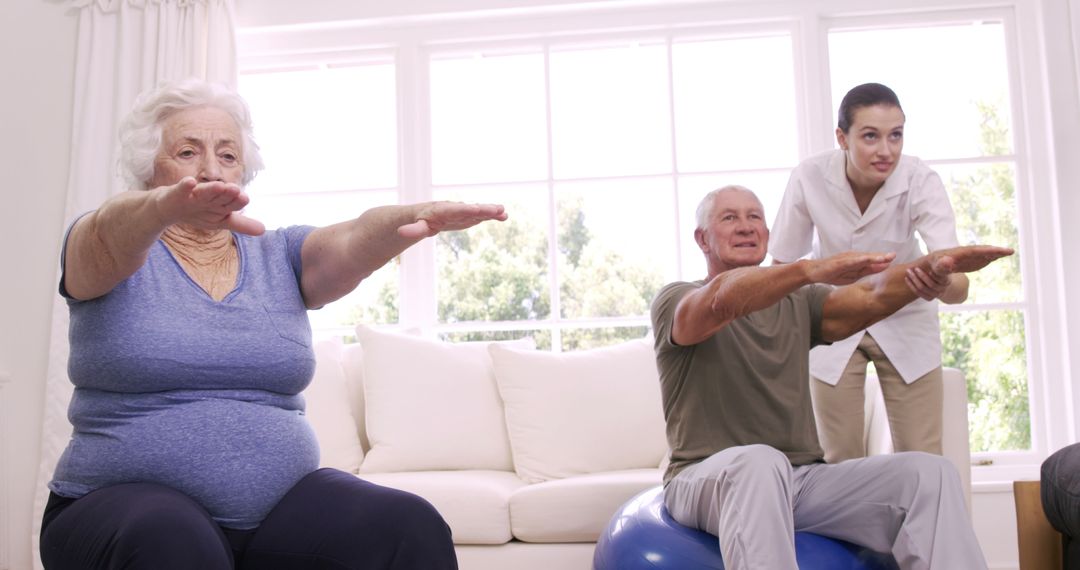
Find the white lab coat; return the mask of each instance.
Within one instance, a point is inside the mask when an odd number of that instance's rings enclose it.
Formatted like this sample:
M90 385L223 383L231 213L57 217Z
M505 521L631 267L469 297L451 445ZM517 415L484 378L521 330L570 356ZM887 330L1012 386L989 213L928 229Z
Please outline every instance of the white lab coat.
M895 264L911 261L923 255L915 235L917 231L930 251L958 246L954 214L940 176L918 158L902 155L896 169L873 198L865 213L860 212L846 176L844 151L837 149L807 158L793 170L771 232L769 251L773 258L782 262L792 262L809 254L814 258L822 258L850 250L896 253ZM936 301L917 300L867 329L906 382L911 383L941 364L941 342ZM863 334L859 332L847 339L813 349L810 354L810 368L813 376L832 385L836 384Z

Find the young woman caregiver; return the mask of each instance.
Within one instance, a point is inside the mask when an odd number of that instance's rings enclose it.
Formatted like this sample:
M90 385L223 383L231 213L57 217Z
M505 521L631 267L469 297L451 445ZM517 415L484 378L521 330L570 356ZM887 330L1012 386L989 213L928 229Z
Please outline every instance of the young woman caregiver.
M940 176L916 157L902 155L905 116L895 92L882 84L868 83L851 88L840 104L836 137L840 148L810 157L794 168L773 226L769 250L776 263L793 262L808 254L818 259L850 250L896 253L896 263L908 262L922 255L916 236L917 232L930 251L958 246L953 211ZM810 351L811 387L821 443L828 463L864 456L864 386L868 362L873 362L881 383L895 450L941 453L942 399L941 343L936 300L957 304L967 299L968 278L959 272L939 281L917 268L906 275L907 284L920 298L886 319L844 340Z

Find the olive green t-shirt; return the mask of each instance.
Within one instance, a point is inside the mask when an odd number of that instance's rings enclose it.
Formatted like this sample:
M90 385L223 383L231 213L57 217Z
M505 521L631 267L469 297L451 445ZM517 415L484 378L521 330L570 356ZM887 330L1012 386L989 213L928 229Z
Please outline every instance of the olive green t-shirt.
M684 468L729 447L763 443L785 453L794 466L823 461L823 452L818 439L810 395L808 353L813 346L826 343L821 339L822 306L831 288L821 285L806 286L790 294L774 305L736 319L708 339L696 345L678 346L671 341L671 332L676 306L685 295L705 285L704 281L671 283L661 290L652 304L652 320L655 337L655 348L671 461L664 478L665 484Z

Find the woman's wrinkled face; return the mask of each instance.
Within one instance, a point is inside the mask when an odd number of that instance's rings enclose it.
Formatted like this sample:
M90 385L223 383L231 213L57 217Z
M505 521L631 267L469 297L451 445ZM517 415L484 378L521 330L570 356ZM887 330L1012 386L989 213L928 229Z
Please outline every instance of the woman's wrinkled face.
M242 137L240 129L228 113L215 107L200 106L182 110L171 115L162 122L162 143L154 163L154 174L149 184L150 188L175 184L185 177L192 176L199 182L218 181L240 184L243 176Z
M850 127L847 133L837 128L836 134L838 142L847 155L847 177L853 186L877 189L883 184L896 168L902 154L905 117L900 107L885 104L862 107L855 110Z

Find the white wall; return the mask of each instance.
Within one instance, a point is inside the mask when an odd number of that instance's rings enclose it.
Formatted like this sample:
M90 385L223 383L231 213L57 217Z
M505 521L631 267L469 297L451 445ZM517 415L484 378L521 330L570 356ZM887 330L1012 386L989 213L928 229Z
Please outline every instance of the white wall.
M1010 485L1000 484L990 488L985 488L973 494L972 515L974 528L990 570L1017 570L1018 564L1017 535L1015 521L1015 506Z
M0 215L0 259L4 264L4 279L0 279L0 570L31 568L30 540L32 501L38 458L40 413L48 348L48 327L56 286L55 279L67 178L76 32L75 20L54 0L7 0L0 3L0 67L4 72L6 89L0 90L0 170L5 176ZM1046 198L1059 204L1057 224L1063 244L1062 263L1066 266L1062 291L1080 292L1080 216L1080 131L1080 83L1077 79L1080 56L1080 0L1041 0L1037 16L1046 32L1045 43L1037 48L1044 54L1048 78L1068 78L1069 87L1057 82L1034 90L1047 92L1047 112L1054 116L1050 133L1058 157L1070 157L1053 161L1056 185L1047 189ZM441 3L430 0L369 1L331 0L301 3L290 0L238 0L238 21L243 25L272 25L287 22L286 17L315 22L342 10L349 18L421 15L433 10L459 11L511 5L526 8L549 4L571 4L578 0L461 0ZM979 489L972 500L977 532L992 569L1016 568L1016 539L1011 493L1005 485ZM1074 296L1059 300L1071 323L1080 323L1080 300ZM1068 353L1080 355L1080 324L1064 331ZM1080 410L1080 389L1064 394ZM1072 381L1063 385L1080 385L1080 370L1072 369ZM1074 431L1072 441L1080 439L1080 433Z
M292 0L237 0L237 25L243 27L255 27L312 23L347 20L375 20L398 18L429 18L433 15L447 15L498 10L502 13L510 11L526 11L536 13L586 3L592 6L625 4L646 5L658 0L449 0L310 0L306 2L296 2ZM706 3L714 0L680 0L684 4L690 2Z
M64 6L42 0L8 0L0 3L0 65L4 78L0 96L0 170L3 174L0 211L0 259L4 265L0 288L0 506L0 569L24 570L32 567L30 543L32 499L37 469L41 404L47 355L49 319L56 288L55 277L67 181L76 32L75 17L66 14Z

